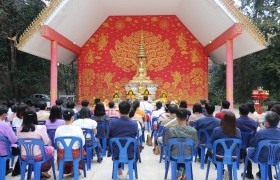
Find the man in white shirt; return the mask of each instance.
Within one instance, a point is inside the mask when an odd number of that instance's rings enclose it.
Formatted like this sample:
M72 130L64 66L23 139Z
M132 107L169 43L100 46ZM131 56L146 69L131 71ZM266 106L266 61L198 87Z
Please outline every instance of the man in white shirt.
M144 101L140 102L140 109L145 110L143 111L148 111L152 112L154 108L152 104L148 102L148 96L144 96Z
M89 118L90 114L89 109L85 107L82 107L80 111L79 119L73 122L73 126L74 125L78 126L82 128L91 129L93 130L94 134L97 134L97 129L96 131L97 123L96 121Z

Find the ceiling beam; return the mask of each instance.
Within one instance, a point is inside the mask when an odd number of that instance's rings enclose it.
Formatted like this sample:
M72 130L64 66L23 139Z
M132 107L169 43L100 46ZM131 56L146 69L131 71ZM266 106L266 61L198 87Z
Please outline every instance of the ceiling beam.
M56 41L58 44L59 45L68 50L78 55L81 53L81 47L80 47L70 40L62 35L52 28L46 25L43 25L40 30L40 35L45 38L51 41Z
M205 46L204 50L206 54L207 55L208 55L215 50L226 43L227 40L231 40L235 38L241 34L243 30L242 24L238 23L236 23L228 29L207 45Z

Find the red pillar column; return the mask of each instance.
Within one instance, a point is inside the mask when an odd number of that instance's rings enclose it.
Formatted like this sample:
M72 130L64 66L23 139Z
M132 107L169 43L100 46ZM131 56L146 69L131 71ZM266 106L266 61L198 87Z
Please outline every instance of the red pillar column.
M230 103L230 110L233 110L233 40L231 39L229 40L227 40L226 45L226 98Z
M58 59L57 52L57 41L51 41L51 61L50 72L51 76L50 81L50 94L51 106L55 105L55 101L57 100L57 65Z

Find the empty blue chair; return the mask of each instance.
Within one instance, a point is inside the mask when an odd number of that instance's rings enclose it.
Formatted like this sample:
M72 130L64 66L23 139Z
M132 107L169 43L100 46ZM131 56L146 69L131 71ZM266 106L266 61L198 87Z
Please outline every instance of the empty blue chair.
M59 180L61 180L63 179L64 169L64 163L67 162L73 162L74 178L74 180L78 180L79 178L79 162L82 161L83 167L84 177L86 177L86 169L84 159L82 152L83 151L82 140L81 138L69 136L64 136L66 137L59 137L55 139L55 143L58 148L60 143L61 146L63 146L64 152L64 158L58 158L59 160ZM80 145L79 150L80 150L79 155L79 157L75 159L72 152L73 146L75 142L79 144ZM68 144L68 146L66 142L70 143Z
M86 142L87 142L87 138L88 140L89 138L91 143L90 143L85 143L84 147L86 151L87 170L91 170L91 160L93 156L92 151L95 148L99 146L99 144L97 143L92 129L90 129L82 128L83 133L86 140ZM98 162L101 162L101 158L103 158L99 156L98 147L97 149L97 154ZM88 137L89 136L91 137Z
M136 139L132 138L127 138L123 137L121 138L114 138L110 139L110 147L112 155L113 163L113 179L116 180L117 180L118 165L121 164L127 163L128 165L129 176L129 180L133 180L133 169L135 172L135 176L137 180L138 178L137 165L136 156L137 150L137 146L138 144ZM128 156L127 152L128 148L132 143L134 154L132 159L129 159ZM115 145L118 147L119 151L119 159L115 159L114 156L115 153L114 152L113 145Z
M277 175L279 180L280 178L279 170L280 156L280 140L263 140L259 142L257 147L255 151L254 157L251 159L247 156L245 160L244 171L243 175L244 174L245 174L247 168L248 162L248 160L255 162L253 163L257 163L260 165L261 175L261 179L264 180L270 179L272 179L271 166L275 166L277 171L277 167L278 168ZM265 162L263 159L259 159L260 154L264 152L264 150L267 154L267 157ZM243 176L243 180L245 179L245 176Z
M41 165L46 162L50 160L51 161L54 179L56 179L55 169L54 162L54 157L53 155L48 157L46 155L43 141L41 139L29 138L22 138L18 139L18 144L20 148L20 153L24 149L26 153L25 159L22 158L22 154L18 157L20 157L21 167L21 180L23 180L25 179L25 175L27 164L29 169L28 174L28 178L29 180L31 176L32 168L34 171L34 180L40 180L41 170ZM35 146L39 147L40 150L42 155L42 160L38 161L35 160L34 149Z
M161 132L162 138L162 144L160 148L160 162L159 160L160 164L163 158L164 158L163 156L164 154L166 158L167 148L167 146L165 142L165 135L169 130L168 128L164 128L164 126L160 126L160 129L158 130L162 130L159 132Z
M3 141L5 144L7 155L8 156L2 157L0 155L0 167L1 165L0 172L0 178L1 180L5 180L6 176L6 161L9 159L13 158L10 148L10 144L9 140L5 137L4 136L0 136L0 141Z
M204 169L205 156L206 148L212 148L212 146L210 142L210 135L207 129L200 129L198 132L198 136L199 142L198 149L199 147L201 151L199 152L201 153L200 156L200 168L203 169ZM205 137L206 142L201 142L203 136L204 137Z
M212 147L213 148L212 153L212 158L208 156L208 163L207 167L206 180L208 179L209 171L211 162L212 162L217 165L217 180L222 180L223 170L225 163L228 167L229 174L229 178L232 179L232 171L233 173L234 180L238 179L237 175L237 171L240 157L241 141L240 139L230 138L222 138L224 139L219 139L215 141ZM216 155L217 155L216 152L217 146L222 147L224 151L224 154L222 159L218 159Z
M98 122L97 129L97 133L96 137L100 140L101 143L102 141L103 156L106 156L107 138L108 140L107 136L108 130L109 132L109 127L108 123L104 122Z
M193 176L192 173L192 164L193 156L195 153L194 145L194 141L192 139L182 138L172 138L168 140L167 148L166 161L165 179L167 179L170 161L171 163L171 170L172 168L171 176L171 180L176 180L176 176L177 166L179 163L185 164L185 172L187 179L187 180L191 180ZM177 155L172 155L172 149L175 148L177 152ZM187 153L187 149L189 149L191 154L188 155Z
M46 123L46 121L44 120L40 121L38 121L38 125L45 125Z
M56 150L57 148L57 147L54 141L54 140L56 129L47 129L47 133L49 137L49 139L51 140L51 144Z

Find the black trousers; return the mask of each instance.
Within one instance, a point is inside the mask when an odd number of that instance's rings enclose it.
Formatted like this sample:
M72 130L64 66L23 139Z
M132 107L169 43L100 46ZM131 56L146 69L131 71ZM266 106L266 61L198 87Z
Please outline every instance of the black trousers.
M20 154L20 151L18 147L12 147L11 149L12 151L12 155L15 156ZM18 172L20 172L20 169L19 158L16 163L13 171ZM9 169L10 167L9 163L10 165L10 161L9 158L6 162L6 171L7 173Z

